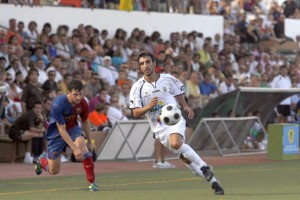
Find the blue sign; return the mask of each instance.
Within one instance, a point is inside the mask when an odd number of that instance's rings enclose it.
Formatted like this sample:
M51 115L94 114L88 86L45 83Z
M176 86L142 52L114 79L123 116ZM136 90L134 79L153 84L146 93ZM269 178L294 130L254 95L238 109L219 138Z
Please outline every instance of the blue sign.
M296 125L291 126L287 125L283 127L283 154L299 154L299 127L300 126Z

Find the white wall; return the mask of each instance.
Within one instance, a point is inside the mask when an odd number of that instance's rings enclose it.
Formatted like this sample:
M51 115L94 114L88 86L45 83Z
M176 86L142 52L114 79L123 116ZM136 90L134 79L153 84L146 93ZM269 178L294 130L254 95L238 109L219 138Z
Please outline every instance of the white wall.
M122 28L128 32L128 36L135 27L145 30L146 34L149 35L154 31L159 31L161 34L163 39L169 39L169 33L177 31L191 31L195 30L203 33L205 37L208 36L212 37L217 33L223 34L223 18L219 16L189 15L164 13L130 12L122 11L102 10L98 9L94 10L88 9L61 7L23 7L11 5L6 5L0 4L0 11L1 15L0 20L0 25L8 27L8 21L10 18L14 18L18 21L23 21L27 27L28 22L32 20L36 21L38 24L38 29L40 30L45 22L50 22L52 26L53 31L56 31L57 26L60 25L65 24L69 26L71 30L77 27L81 22L85 25L89 24L101 30L106 28L109 32L110 36L114 36L116 28Z

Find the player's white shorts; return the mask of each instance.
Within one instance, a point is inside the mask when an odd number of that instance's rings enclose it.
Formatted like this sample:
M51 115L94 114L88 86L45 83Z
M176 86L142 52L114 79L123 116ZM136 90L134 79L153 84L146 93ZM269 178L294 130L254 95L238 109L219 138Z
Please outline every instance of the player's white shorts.
M169 138L172 133L176 133L181 135L183 139L183 143L185 140L186 122L186 120L182 117L180 121L176 124L172 126L169 126L165 125L165 129L164 129L160 131L155 133L155 138L159 140L160 140L161 143L174 153L175 153L173 149L170 148L169 142Z

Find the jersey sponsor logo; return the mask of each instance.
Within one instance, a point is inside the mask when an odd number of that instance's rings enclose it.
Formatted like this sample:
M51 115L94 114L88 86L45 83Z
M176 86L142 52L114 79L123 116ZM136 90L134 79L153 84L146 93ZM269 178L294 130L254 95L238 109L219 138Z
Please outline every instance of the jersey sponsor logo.
M181 86L180 89L181 91L185 91L185 90L184 86Z

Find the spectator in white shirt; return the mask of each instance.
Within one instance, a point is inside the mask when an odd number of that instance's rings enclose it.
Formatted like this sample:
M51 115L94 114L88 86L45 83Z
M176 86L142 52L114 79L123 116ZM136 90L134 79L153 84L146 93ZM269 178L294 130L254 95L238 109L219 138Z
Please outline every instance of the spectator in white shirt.
M288 89L292 88L292 85L291 80L288 74L288 70L285 64L280 67L280 70L279 75L276 76L271 83L271 87L274 88L281 88ZM289 97L284 100L277 106L278 118L278 122L286 123L287 121L287 117L290 116L291 112L290 113L291 98Z
M114 67L112 66L111 65L111 57L109 56L105 56L103 59L103 66L99 65L98 71L100 78L109 83L110 86L112 86L116 85L116 80L118 77L118 73Z
M120 108L119 104L119 100L118 96L112 96L110 100L110 105L107 111L107 116L112 126L117 122L120 121L127 121L128 119L124 114L122 108Z
M236 89L233 83L233 77L232 75L228 75L222 83L220 83L219 89L220 95L223 94L233 91Z

